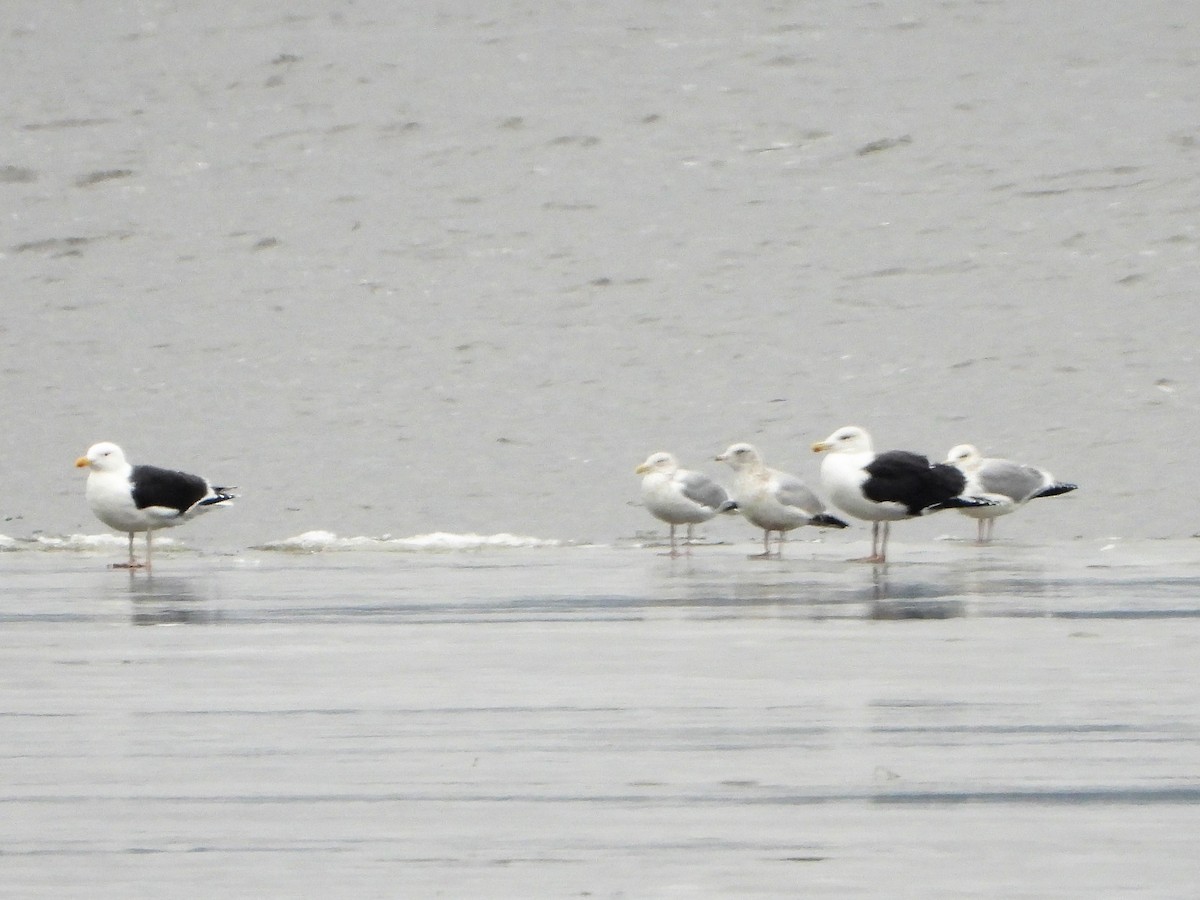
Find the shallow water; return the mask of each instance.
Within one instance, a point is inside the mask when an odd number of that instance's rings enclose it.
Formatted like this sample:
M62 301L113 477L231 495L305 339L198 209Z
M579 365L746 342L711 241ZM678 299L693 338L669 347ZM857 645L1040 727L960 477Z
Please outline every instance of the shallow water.
M0 716L5 721L5 811L0 837L7 889L22 896L161 896L166 893L393 896L661 896L665 895L987 897L1189 896L1198 874L1190 842L1200 819L1200 691L1193 677L1200 636L1194 578L1200 554L1191 542L1138 542L1109 547L1070 542L1048 547L901 546L911 560L882 569L844 561L843 546L794 543L782 563L745 560L753 545L696 547L690 559L669 560L649 548L584 547L432 552L164 554L153 576L105 570L103 554L32 551L0 554L7 588L0 603Z

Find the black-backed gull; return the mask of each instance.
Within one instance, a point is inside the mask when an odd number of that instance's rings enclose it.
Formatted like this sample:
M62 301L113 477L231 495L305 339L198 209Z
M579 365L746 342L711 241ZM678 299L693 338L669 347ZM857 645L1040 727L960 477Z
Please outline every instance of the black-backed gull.
M233 501L232 488L213 486L208 480L198 476L148 465L131 465L118 445L103 441L90 447L85 455L76 460L75 466L89 468L86 495L90 508L99 520L115 530L127 533L129 537L129 561L113 567L140 568L133 551L134 533L146 533L146 570L151 568L152 531L176 526L215 506Z
M993 506L992 500L967 495L967 478L954 466L931 463L925 456L907 451L874 452L870 436L864 428L847 426L837 430L824 440L813 444L812 451L826 454L821 467L822 484L833 504L854 517L872 522L872 552L864 561L885 563L890 522L925 515L945 509Z

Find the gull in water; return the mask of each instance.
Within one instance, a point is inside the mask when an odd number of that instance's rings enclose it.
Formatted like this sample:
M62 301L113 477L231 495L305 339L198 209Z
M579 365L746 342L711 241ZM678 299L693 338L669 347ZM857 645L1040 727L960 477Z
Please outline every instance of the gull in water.
M931 463L925 456L907 451L874 452L871 437L865 429L855 426L847 426L837 430L824 440L813 444L812 451L826 454L821 467L822 483L833 504L851 516L872 522L872 553L863 561L881 563L886 562L886 549L891 522L925 515L945 509L965 509L991 506L995 502L986 498L970 495L966 477L954 466Z
M101 522L118 531L127 533L129 538L129 558L126 564L115 564L113 568L151 568L152 531L176 526L215 506L227 504L236 498L228 487L214 487L208 480L198 476L148 465L131 465L118 445L102 441L90 447L85 455L76 460L75 466L89 469L85 495L92 511ZM133 547L134 533L146 533L146 559L143 565L136 561Z
M960 444L950 450L945 462L961 470L968 482L968 493L994 500L994 505L959 509L962 514L977 519L977 542L982 545L992 539L996 518L1016 511L1032 499L1061 495L1077 489L1077 484L1057 481L1049 472L1039 468L999 458L985 458L973 444Z
M676 537L676 525L687 525L685 545L690 545L693 537L693 525L708 521L719 513L735 511L736 507L723 487L702 472L680 468L675 457L668 452L658 452L651 455L635 469L635 473L642 476L641 494L644 505L657 518L669 525L672 558L679 555Z
M743 516L763 531L763 553L751 558L767 558L771 557L770 536L772 532L778 532L777 556L781 558L786 532L804 525L838 528L848 527L847 523L827 513L821 501L798 477L766 466L760 453L752 444L734 443L715 459L728 463L734 470L733 498Z

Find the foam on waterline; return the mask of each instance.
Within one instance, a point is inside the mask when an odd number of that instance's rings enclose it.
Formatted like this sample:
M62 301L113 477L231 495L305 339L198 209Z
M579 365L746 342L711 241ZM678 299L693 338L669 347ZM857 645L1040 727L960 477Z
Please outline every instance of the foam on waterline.
M366 550L375 551L441 551L491 549L497 548L520 549L563 546L561 541L504 533L489 535L437 532L402 538L358 536L340 537L329 531L315 530L281 540L268 542L251 548L257 550L293 552L320 552Z
M15 550L54 551L76 552L107 551L114 548L125 549L128 545L128 536L114 533L91 534L75 534L59 536L38 535L28 539L12 540L12 546L5 545L4 539L0 539L0 549ZM156 536L154 544L155 549L174 550L185 549L177 539ZM144 540L137 540L134 545L139 547L144 544Z

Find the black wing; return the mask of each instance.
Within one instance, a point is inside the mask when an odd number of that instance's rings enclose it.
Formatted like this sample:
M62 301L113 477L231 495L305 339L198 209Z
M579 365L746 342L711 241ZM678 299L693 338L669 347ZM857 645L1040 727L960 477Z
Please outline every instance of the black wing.
M878 455L865 469L869 476L863 487L864 494L874 502L896 502L904 505L910 515L917 516L933 507L937 508L961 494L966 486L965 476L954 466L943 464L931 464L925 456L905 451L891 451Z
M1077 489L1078 485L1071 483L1052 483L1033 494L1031 499L1035 498L1055 496L1067 493Z
M188 510L209 493L209 485L205 479L187 473L146 465L133 466L131 476L133 501L138 510L153 506L175 509L182 513Z

